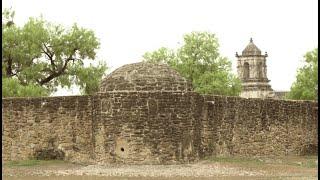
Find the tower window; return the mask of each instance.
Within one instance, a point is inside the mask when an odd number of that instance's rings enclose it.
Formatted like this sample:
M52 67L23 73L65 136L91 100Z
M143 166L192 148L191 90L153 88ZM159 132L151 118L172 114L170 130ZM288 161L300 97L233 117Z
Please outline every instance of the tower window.
M249 63L247 62L244 63L244 68L243 77L244 79L248 79L249 77Z
M258 78L263 78L263 73L262 64L263 63L259 62L258 67Z

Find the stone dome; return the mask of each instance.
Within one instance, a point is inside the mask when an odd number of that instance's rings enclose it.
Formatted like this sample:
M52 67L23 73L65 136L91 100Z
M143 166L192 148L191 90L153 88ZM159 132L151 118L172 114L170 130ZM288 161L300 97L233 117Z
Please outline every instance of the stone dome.
M167 65L163 64L157 64L142 62L137 63L128 64L121 67L117 69L107 76L101 83L99 93L102 93L112 91L192 91L192 86L190 82L183 77L176 71Z
M261 51L253 42L253 41L251 37L250 42L242 52L242 55L248 56L253 55L261 55Z

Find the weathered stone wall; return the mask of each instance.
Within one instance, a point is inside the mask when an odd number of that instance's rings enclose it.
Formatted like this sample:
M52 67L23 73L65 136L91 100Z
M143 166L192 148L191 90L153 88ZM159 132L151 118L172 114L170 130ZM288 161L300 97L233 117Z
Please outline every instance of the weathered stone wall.
M198 159L198 150L200 146L199 142L200 128L199 120L194 118L192 112L192 93L185 94L181 92L110 92L100 95L101 104L97 111L97 116L99 120L95 122L94 127L95 147L96 161L104 163L120 162L129 163L162 163L188 162Z
M204 101L202 117L202 144L203 152L202 156L213 155L230 156L228 155L243 156L257 156L280 155L301 155L313 153L317 153L318 143L318 106L317 102L299 101L288 101L268 99L247 99L235 97L204 96Z
M2 161L35 158L62 158L75 162L107 163L166 164L190 162L211 155L261 156L294 154L301 155L315 153L318 147L317 135L318 131L317 103L305 101L289 101L266 99L247 99L235 97L209 96L204 96L191 92L149 92L145 91L135 92L108 92L93 96L48 97L44 98L4 98L2 104Z
M38 157L36 152L41 151L40 155L61 151L65 154L65 159L77 162L116 163L161 163L190 162L198 159L198 152L200 148L200 128L199 119L195 119L192 112L193 105L192 93L174 92L111 92L93 96L50 97L46 98L3 98L3 146L3 160L18 160Z
M71 161L84 162L88 162L93 154L92 150L92 121L94 121L92 114L92 105L93 97L89 96L70 96L68 97L56 97L34 98L4 98L2 102L2 156L2 160L20 160L27 159L31 157L36 158L46 158L40 156L51 156L47 154L62 151L67 159Z

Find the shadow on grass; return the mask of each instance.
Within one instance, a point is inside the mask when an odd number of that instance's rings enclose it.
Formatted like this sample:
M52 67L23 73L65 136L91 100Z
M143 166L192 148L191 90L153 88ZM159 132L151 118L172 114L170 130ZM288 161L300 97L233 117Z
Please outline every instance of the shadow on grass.
M44 165L61 164L66 163L65 161L61 160L23 160L19 161L11 161L4 163L4 166L9 167L24 167L39 166Z

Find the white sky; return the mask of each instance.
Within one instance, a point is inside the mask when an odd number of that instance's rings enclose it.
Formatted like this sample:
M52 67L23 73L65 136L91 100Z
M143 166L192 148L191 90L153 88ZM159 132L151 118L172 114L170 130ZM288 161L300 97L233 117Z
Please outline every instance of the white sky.
M267 59L268 77L274 90L289 90L292 83L295 79L297 69L301 63L303 56L306 52L318 47L318 0L222 0L218 1L208 0L100 0L2 0L3 9L11 7L16 11L15 22L20 25L24 24L30 17L38 17L42 14L46 20L68 26L76 23L80 26L94 30L101 43L97 58L106 61L110 68L108 72L125 64L141 61L141 57L145 52L155 50L161 47L177 48L182 41L182 35L194 31L209 31L216 34L219 40L221 54L229 58L232 62L234 71L236 74L236 63L235 52L241 53L252 37L254 42L263 52L267 51L269 56ZM78 94L77 90L69 91L61 90L55 95L63 95Z

